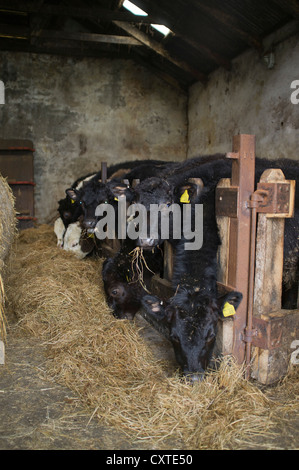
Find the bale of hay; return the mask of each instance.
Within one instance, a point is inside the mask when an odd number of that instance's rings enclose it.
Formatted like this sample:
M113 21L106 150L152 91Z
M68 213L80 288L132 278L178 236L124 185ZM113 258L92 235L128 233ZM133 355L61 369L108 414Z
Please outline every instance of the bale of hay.
M4 265L4 261L8 255L16 232L16 218L14 206L15 201L11 189L6 180L0 174L0 340L6 338L6 327L4 307L4 289L2 279Z
M298 402L293 397L290 403L282 393L280 401L276 401L256 385L244 379L243 371L229 356L221 362L218 371L210 371L205 380L192 386L177 374L169 377L167 361L157 361L136 323L114 319L105 301L101 275L102 259L79 260L71 254L56 247L55 235L52 227L43 226L38 229L30 229L20 234L11 257L7 288L9 307L17 314L19 321L18 328L22 328L37 336L48 345L47 371L52 379L67 386L80 397L81 403L90 407L90 419L97 419L103 424L113 426L124 431L133 442L140 442L148 449L235 449L246 448L254 438L260 438L262 442L274 433L276 411L282 403L289 406L288 411L298 409Z
M4 261L8 254L14 238L16 231L16 216L14 207L15 201L13 194L6 180L0 174L0 202L1 200L0 209L0 260Z

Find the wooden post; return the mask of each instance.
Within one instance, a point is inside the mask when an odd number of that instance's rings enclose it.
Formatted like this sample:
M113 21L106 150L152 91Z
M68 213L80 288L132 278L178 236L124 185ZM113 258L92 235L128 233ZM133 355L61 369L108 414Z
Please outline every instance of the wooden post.
M282 310L281 305L283 266L284 235L285 217L292 216L294 200L294 183L286 181L282 171L278 169L269 169L264 172L260 180L261 183L290 183L290 207L287 213L259 213L256 244L255 280L253 315L253 326L257 332L253 339L251 376L263 384L270 384L280 379L287 371L290 359L293 339L299 339L299 310Z
M219 247L217 255L217 263L218 267L217 274L217 281L223 285L228 286L228 266L229 244L230 222L231 218L227 216L216 216L221 244ZM223 355L231 354L232 352L234 335L234 324L232 316L224 319L221 318L218 323L218 329L216 343L213 353L216 357ZM219 181L217 187L217 191L221 188L231 188L231 178L226 178ZM217 199L216 201L216 207L217 205Z

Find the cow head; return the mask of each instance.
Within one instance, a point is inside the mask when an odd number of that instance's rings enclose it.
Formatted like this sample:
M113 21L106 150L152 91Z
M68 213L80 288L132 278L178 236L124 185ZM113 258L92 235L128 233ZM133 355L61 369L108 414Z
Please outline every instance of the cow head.
M186 289L182 289L178 294L170 299L166 304L162 303L157 297L147 295L143 299L142 304L145 310L146 315L155 322L163 322L168 332L170 340L173 346L176 359L184 374L193 382L202 378L211 358L213 347L215 343L217 328L217 323L224 307L228 303L236 310L242 299L242 294L234 291L224 296L217 301L214 297L197 289L190 290Z
M96 215L96 208L102 204L109 204L115 207L117 206L118 197L125 195L130 202L130 191L125 184L112 182L104 184L97 180L93 180L84 185L80 191L72 188L66 190L67 195L81 206L83 214L83 219L82 224L89 232L93 232L99 219Z
M141 205L145 208L146 212L147 231L146 236L139 237L137 240L137 245L145 249L151 249L163 243L164 239L161 230L161 219L164 215L169 218L169 231L170 237L173 232L172 228L173 220L173 214L170 210L170 206L173 204L181 204L194 202L199 193L197 184L190 182L180 183L176 184L175 182L165 180L164 178L152 177L143 181L135 187L134 191L133 204L137 204ZM155 238L151 235L151 205L159 206L159 216L157 228L157 234Z
M82 213L82 209L79 203L75 200L67 196L67 197L58 201L58 211L66 229L68 225L74 222L76 222Z

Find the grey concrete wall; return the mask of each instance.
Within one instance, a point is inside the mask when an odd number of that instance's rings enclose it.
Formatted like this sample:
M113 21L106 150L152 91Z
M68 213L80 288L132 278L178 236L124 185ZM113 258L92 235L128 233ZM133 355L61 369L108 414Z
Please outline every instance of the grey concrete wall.
M290 97L293 91L290 87L292 81L299 79L299 40L298 35L290 38L279 44L274 48L275 56L275 65L273 69L268 69L256 51L250 50L234 60L231 72L220 69L211 75L208 85L196 84L190 89L189 100L189 106L188 159L201 153L210 153L231 151L233 135L241 133L256 135L256 143L257 155L267 158L286 158L299 159L299 104L292 104Z
M47 222L56 214L57 200L64 197L64 191L77 177L100 169L100 161L106 161L110 164L128 160L150 158L148 159L182 160L186 158L187 148L187 98L145 69L131 61L86 58L77 59L55 56L20 53L0 52L0 79L5 83L5 105L0 105L0 138L11 138L32 139L35 147L35 179L36 183L35 198L36 214L39 222Z

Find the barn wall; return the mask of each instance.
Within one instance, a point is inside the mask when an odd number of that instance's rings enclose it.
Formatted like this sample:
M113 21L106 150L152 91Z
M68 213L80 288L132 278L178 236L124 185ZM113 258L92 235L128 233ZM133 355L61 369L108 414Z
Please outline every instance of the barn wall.
M220 69L211 75L209 82L207 86L197 83L191 87L189 99L189 128L188 159L201 153L230 151L232 144L232 136L241 133L256 135L257 149L257 155L267 158L286 158L299 159L298 147L299 131L299 104L292 104L290 99L291 93L295 91L290 88L291 82L299 79L299 47L298 34L278 44L274 49L275 53L275 65L273 69L268 69L256 51L250 50L234 60L231 71Z
M129 160L150 158L182 160L186 158L187 146L187 97L173 89L144 68L130 61L87 58L77 59L55 56L20 53L0 52L0 79L5 83L5 105L0 106L0 138L13 138L32 139L35 147L35 179L36 183L35 200L36 213L39 222L47 222L56 214L57 200L64 196L64 191L77 177L99 169L101 160L109 164Z

